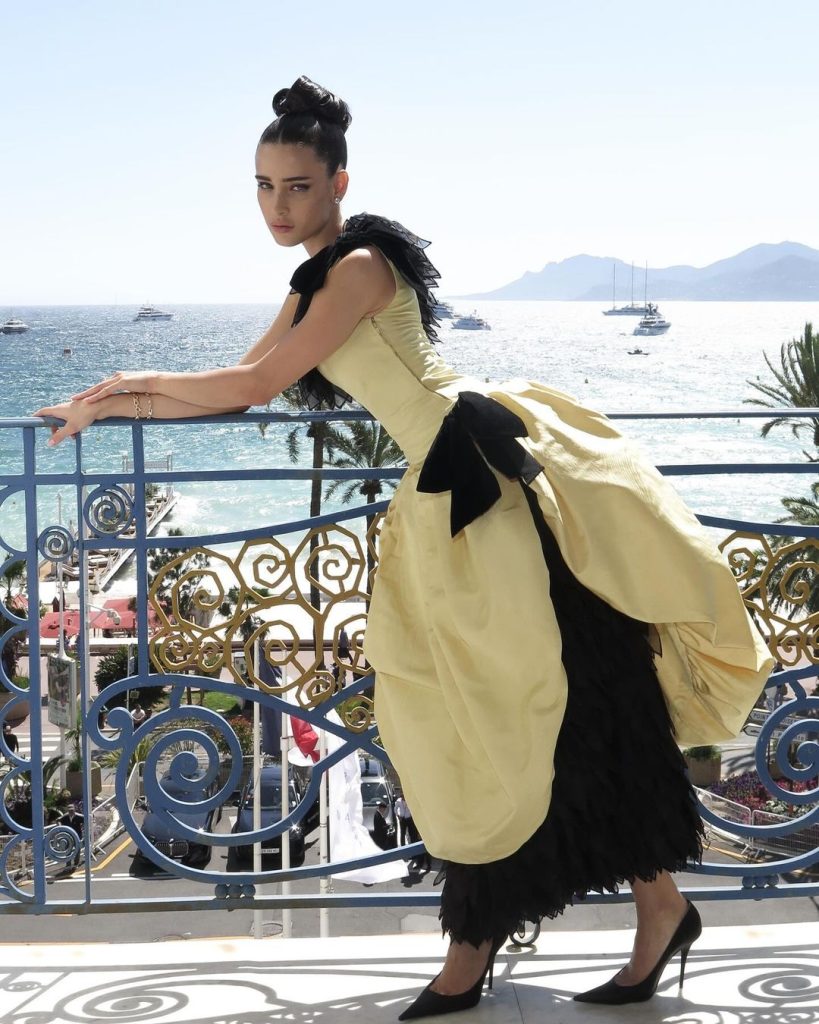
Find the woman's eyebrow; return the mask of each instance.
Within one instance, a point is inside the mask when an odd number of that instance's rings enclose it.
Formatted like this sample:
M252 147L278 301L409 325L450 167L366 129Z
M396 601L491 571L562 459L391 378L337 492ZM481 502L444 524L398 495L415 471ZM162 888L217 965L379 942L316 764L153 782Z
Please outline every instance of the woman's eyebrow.
M312 177L304 175L306 176L291 176L280 179L284 182L299 182L312 181ZM260 181L270 182L272 180L267 176L257 174L253 177Z

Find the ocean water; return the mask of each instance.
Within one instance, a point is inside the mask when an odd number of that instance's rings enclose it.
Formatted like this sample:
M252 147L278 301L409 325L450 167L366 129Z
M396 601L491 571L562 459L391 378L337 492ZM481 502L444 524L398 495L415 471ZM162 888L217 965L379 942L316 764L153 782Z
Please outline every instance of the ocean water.
M540 381L604 412L737 410L754 392L747 380L770 379L763 353L776 360L781 344L801 332L806 320L819 320L819 307L811 303L721 303L663 302L662 312L674 325L664 337L632 338L636 318L606 317L597 303L453 301L457 312L476 312L493 326L489 332L454 331L447 322L441 326L440 354L458 370L491 381L522 377ZM134 308L118 306L15 308L13 312L33 328L24 335L0 335L0 364L3 384L0 419L24 416L43 405L57 402L113 371L143 369L194 370L235 363L275 316L276 306L247 305L171 306L175 318L166 322L134 322ZM795 440L784 427L761 439L759 420L719 420L622 421L618 428L641 444L654 463L805 461L801 449L812 447L809 433ZM301 482L179 485L180 502L168 525L182 526L186 533L217 532L297 519L306 515L309 485ZM229 424L197 427L165 425L146 431L146 457L154 459L172 452L175 469L289 466L285 429L273 424L264 437L256 425ZM781 516L781 495L807 493L812 476L677 477L672 481L695 511L758 520ZM110 428L87 431L84 462L90 470L117 471L129 446L128 429ZM44 430L36 448L39 468L73 469L73 445L48 450ZM0 429L0 472L18 470L22 463L20 432ZM0 507L0 535L17 536L22 501L14 495ZM40 527L56 520L57 488L40 495ZM63 490L63 522L76 517L69 490ZM310 446L305 438L301 465L309 466ZM627 354L636 345L649 352L645 357ZM3 320L13 311L0 310Z

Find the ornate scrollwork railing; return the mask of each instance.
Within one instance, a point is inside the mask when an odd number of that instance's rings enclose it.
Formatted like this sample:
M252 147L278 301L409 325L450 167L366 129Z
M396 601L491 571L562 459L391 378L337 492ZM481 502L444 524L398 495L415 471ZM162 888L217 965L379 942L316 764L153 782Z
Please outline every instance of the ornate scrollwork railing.
M91 806L91 750L108 759L108 776L122 824L143 858L189 881L207 886L204 896L177 899L186 906L269 904L257 891L258 883L320 876L395 859L400 851L386 851L350 861L260 871L230 862L231 851L257 843L284 843L312 813L324 774L355 752L387 762L378 738L363 640L385 502L267 527L192 536L148 536L145 487L189 480L213 481L311 479L313 469L174 472L145 469L142 432L153 424L130 424L133 461L118 474L83 470L82 437L78 441L75 472L46 471L39 466L37 421L0 421L0 427L23 432L22 471L0 475L0 568L25 564L27 603L1 603L0 653L25 640L31 667L28 689L10 677L4 656L0 679L7 701L0 711L4 721L28 699L32 742L26 756L0 747L6 762L0 781L0 911L29 907L42 912L65 908L46 888L50 866L76 859L79 837L65 825L49 829L50 790L42 758L45 683L40 670L40 583L47 565L78 579L82 628L79 641L79 751L83 759L82 804ZM737 823L704 806L705 821L745 859L707 857L699 871L735 881L733 886L705 888L702 894L726 899L763 894L782 878L819 862L819 758L819 698L811 692L817 678L819 606L813 611L813 594L819 594L819 530L701 518L729 533L721 543L749 608L782 668L771 679L757 716L756 769L761 784L788 814ZM255 830L229 831L218 819L247 778L247 755L240 726L209 706L186 703L191 686L258 705L263 714L285 714L337 739L309 774L286 812ZM136 580L134 659L125 677L92 694L90 565L103 552L120 549L132 551ZM72 490L79 530L43 521L39 493L54 485ZM164 706L141 724L122 706L127 692L158 684L165 690ZM218 867L180 862L173 844L224 852ZM330 470L322 471L326 478L400 477L401 470ZM369 902L435 903L435 894L369 894ZM172 841L145 834L145 806ZM129 790L133 764L142 764L142 790L137 801ZM801 881L786 892L819 891L819 882ZM94 836L82 838L88 879ZM264 415L266 420L310 420L311 416ZM25 815L15 795L29 788ZM258 416L211 418L247 422ZM787 846L792 835L800 838L798 851ZM319 418L361 418L360 412ZM86 908L106 902L87 896ZM2 514L14 502L17 516Z

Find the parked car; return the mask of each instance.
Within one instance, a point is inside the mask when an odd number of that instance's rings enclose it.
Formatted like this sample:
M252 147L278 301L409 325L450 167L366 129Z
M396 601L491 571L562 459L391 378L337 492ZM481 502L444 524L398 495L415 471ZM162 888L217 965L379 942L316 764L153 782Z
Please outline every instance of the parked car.
M363 752L359 752L359 766L362 779L368 778L387 779L387 770L386 766L381 760Z
M176 827L172 819L161 817L146 804L146 811L140 827L147 840L161 853L188 866L202 868L208 864L212 851L212 845L206 841L198 842L191 839ZM210 796L217 790L215 781L201 794L186 789L171 777L170 773L165 773L160 779L160 785L172 798L181 802L194 803ZM190 812L172 812L174 818L186 826L201 832L211 832L216 809L204 810L193 807ZM137 858L153 863L137 848Z
M377 805L382 800L387 806L386 818L389 825L395 826L394 805L394 798L391 786L385 779L379 779L373 780L364 778L361 782L361 792L363 808L363 821L366 828L371 832L373 831L373 821Z
M298 822L306 838L319 825L320 807L320 798L317 790L314 800L305 809L302 817ZM291 765L290 767L297 794L300 800L308 791L312 778L312 766Z
M361 792L363 808L363 820L367 829L372 833L373 823L376 807L379 801L383 800L387 806L387 821L391 826L395 826L394 803L395 797L393 787L388 777L386 765L379 759L359 751L359 764L361 779Z
M278 762L262 766L260 777L261 815L261 828L269 827L282 819L282 767ZM232 830L234 834L253 833L254 780L250 779L240 795L237 818ZM261 847L263 868L267 870L281 866L281 857L283 833L264 840ZM294 825L288 830L291 867L297 867L303 864L305 856L304 830L301 825ZM299 804L300 796L293 773L289 772L288 785L288 803L291 811ZM235 846L235 855L238 861L244 864L253 863L253 844Z

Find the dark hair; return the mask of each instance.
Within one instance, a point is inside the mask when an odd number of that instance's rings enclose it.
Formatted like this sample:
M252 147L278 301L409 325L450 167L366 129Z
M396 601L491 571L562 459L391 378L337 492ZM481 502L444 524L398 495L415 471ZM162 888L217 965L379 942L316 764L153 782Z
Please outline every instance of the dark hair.
M340 168L347 168L347 151L345 133L352 120L348 105L338 97L302 75L291 87L279 90L274 97L272 105L277 117L262 133L259 144L275 143L308 145L314 149L318 156L328 166L328 174L332 175Z

